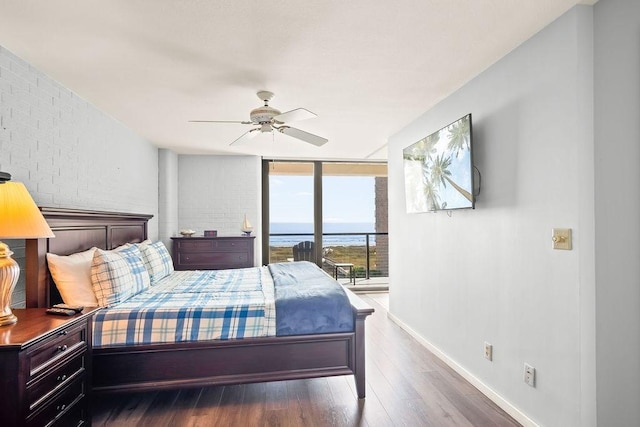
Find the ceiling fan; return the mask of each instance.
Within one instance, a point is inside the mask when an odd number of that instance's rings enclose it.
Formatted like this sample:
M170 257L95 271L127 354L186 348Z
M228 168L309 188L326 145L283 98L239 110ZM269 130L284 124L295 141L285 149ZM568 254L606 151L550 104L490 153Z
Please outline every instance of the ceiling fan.
M287 125L286 122L297 121L317 117L317 115L308 110L303 108L299 108L283 113L276 109L268 105L274 94L268 91L259 91L256 96L264 102L264 106L253 109L250 113L250 121L193 120L189 121L195 123L237 123L258 126L249 130L233 141L230 145L236 144L252 138L261 133L265 133L277 131L284 134L303 141L317 146L321 146L329 141L327 139Z

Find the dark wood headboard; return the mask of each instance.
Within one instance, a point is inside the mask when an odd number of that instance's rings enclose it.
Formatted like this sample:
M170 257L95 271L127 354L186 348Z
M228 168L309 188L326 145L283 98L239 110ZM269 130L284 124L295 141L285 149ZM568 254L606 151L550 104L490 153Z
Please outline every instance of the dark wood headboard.
M55 238L39 239L26 239L26 304L27 308L36 307L47 307L56 302L60 302L60 297L48 271L45 254L49 252L60 255L67 255L96 247L109 250L126 243L134 243L144 241L147 237L147 224L152 215L69 209L41 207L41 211L55 235Z

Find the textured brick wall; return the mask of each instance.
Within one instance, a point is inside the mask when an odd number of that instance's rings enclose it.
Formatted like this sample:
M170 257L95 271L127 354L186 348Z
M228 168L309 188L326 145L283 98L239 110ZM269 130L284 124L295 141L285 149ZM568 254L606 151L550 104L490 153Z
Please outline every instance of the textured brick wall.
M179 163L178 228L175 233L184 228L194 229L200 236L205 229L217 230L219 235L239 235L245 212L254 228L256 264L261 260L261 183L261 159L255 156L209 156L179 155Z
M38 205L154 214L156 216L150 223L150 237L157 237L158 185L158 152L157 148L62 85L0 46L0 171L9 172L15 181L23 182ZM25 283L21 282L15 292L14 305L19 307L24 301L22 294ZM15 242L16 248L23 246L23 242Z
M179 191L178 174L178 156L175 152L165 149L160 149L158 155L158 186L159 190L158 205L159 216L158 225L158 230L159 238L166 246L171 252L172 244L170 237L175 235L176 231L179 230L178 209L178 195Z

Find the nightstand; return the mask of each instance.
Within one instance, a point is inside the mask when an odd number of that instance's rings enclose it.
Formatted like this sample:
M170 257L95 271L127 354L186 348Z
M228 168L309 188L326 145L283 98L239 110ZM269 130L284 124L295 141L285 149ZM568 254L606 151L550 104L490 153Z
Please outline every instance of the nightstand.
M90 425L89 402L88 396L90 388L91 368L91 318L96 309L88 309L74 316L58 316L46 314L45 309L13 309L18 319L18 323L0 328L0 411L0 421L3 425L20 426L35 426L64 425L83 426Z

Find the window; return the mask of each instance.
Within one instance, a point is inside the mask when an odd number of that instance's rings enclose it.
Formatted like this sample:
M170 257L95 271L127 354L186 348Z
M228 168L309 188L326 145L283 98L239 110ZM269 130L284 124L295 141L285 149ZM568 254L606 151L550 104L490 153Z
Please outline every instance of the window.
M387 167L385 163L301 161L282 161L264 160L263 165L263 263L294 261L293 246L301 242L309 242L313 249L311 260L333 274L337 271L331 266L337 263L353 263L356 277L369 278L370 274L388 276L387 261L388 257L387 232Z

